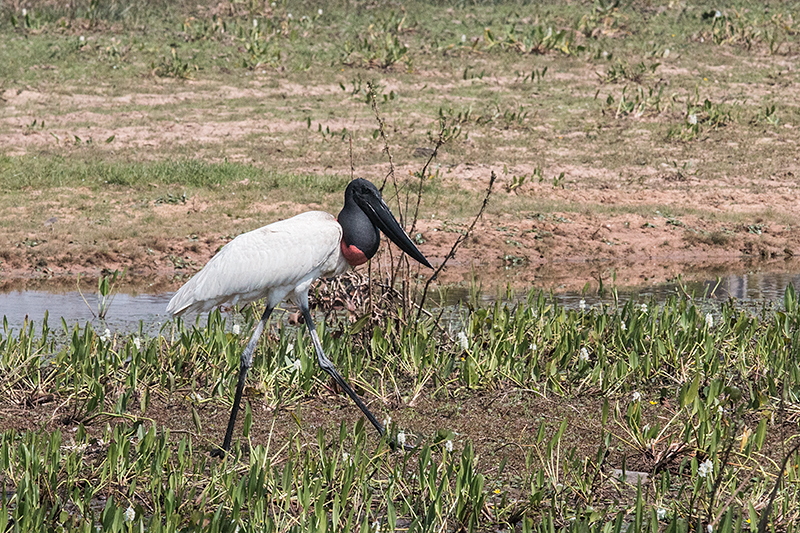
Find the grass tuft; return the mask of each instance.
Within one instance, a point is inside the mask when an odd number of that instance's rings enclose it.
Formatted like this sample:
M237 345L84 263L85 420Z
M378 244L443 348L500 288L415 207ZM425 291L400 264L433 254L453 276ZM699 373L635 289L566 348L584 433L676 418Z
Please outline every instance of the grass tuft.
M462 529L470 531L513 527L528 531L618 530L650 531L693 524L731 532L748 530L763 510L785 452L782 443L796 410L791 391L800 386L793 347L800 343L800 307L793 287L787 288L783 307L754 317L730 302L713 309L689 296L670 298L662 305L632 302L567 310L537 291L515 304L498 303L461 310L462 329L449 340L431 317L410 325L390 320L349 331L349 321L332 318L320 328L323 345L342 372L374 397L387 380L434 402L431 419L402 416L405 432L416 426L417 451L393 453L358 421L352 427L335 413L319 426L296 413L324 389L305 331L280 326L254 362L244 433L225 462L208 459L218 435L206 428L211 411L226 411L242 340L216 311L203 322L166 324L159 335L96 333L91 326L51 329L47 321L12 332L6 327L0 340L0 371L5 377L4 411L26 404L35 413L55 404L63 429L6 429L0 440L0 472L6 488L0 518L21 531L41 531L56 520L66 530L83 530L86 523L121 532L132 526L149 530L254 528L259 530L310 529ZM498 390L529 406L534 398L549 399L518 436L501 429L489 438L480 426L453 432L447 398L457 398L462 406ZM770 528L794 532L798 493L790 488L798 457L790 453L784 477L788 488L773 494ZM487 422L500 414L484 408L459 415ZM242 329L252 327L259 314L248 308ZM551 416L563 407L573 416Z

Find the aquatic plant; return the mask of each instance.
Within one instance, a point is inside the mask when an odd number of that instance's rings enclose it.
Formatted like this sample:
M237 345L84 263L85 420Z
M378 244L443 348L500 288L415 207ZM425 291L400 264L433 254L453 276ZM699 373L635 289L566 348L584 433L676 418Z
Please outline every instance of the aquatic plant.
M447 337L432 317L410 325L394 320L364 325L351 336L349 322L334 317L318 326L326 350L367 399L393 415L391 429L419 447L413 452L395 452L365 429L363 420L343 421L341 409L323 415L337 401L327 396L304 331L279 325L255 362L245 414L245 439L224 462L208 457L222 430L241 341L216 311L202 322L169 324L151 339L140 332L103 341L91 327L51 329L46 320L11 332L6 323L0 343L4 422L0 448L0 476L5 488L0 499L0 527L23 531L67 530L232 531L237 527L255 530L478 530L514 527L523 531L744 531L762 520L772 529L794 532L798 505L796 452L782 443L794 433L800 375L796 363L800 341L800 310L793 287L789 287L782 308L748 314L730 301L713 310L713 328L703 302L678 294L663 303L629 301L569 311L542 292L531 292L524 299L462 309L463 336ZM250 308L242 316L249 326L259 314Z

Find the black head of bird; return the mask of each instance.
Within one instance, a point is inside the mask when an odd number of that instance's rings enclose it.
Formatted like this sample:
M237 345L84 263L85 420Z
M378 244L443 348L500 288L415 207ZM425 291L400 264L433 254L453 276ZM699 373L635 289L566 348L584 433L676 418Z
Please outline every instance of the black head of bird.
M432 268L429 262L417 248L397 221L384 201L379 190L368 180L358 178L349 183L345 192L345 205L337 217L343 231L342 246L345 255L352 264L360 264L373 257L379 248L381 231L408 255L426 267Z

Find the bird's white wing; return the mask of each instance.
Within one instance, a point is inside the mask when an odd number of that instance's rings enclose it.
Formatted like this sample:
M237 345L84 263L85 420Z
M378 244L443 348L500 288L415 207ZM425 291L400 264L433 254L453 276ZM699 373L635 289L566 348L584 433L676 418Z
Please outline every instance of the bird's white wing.
M334 272L340 262L341 227L332 215L318 211L311 211L240 235L227 244L188 282L177 292L168 304L167 311L175 316L188 311L205 311L224 303L245 303L266 297L270 306L276 305L300 284Z

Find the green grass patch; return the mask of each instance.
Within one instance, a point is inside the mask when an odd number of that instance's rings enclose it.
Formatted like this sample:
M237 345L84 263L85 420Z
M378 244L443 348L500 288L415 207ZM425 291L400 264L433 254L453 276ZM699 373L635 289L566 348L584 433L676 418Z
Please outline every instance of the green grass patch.
M57 415L23 423L6 416L0 446L0 472L5 488L0 519L19 531L88 530L99 524L106 530L271 530L431 530L519 528L529 531L651 531L714 527L715 531L747 531L763 517L771 529L795 531L797 451L790 451L800 378L795 361L800 340L800 307L790 286L781 307L753 315L728 302L716 308L687 296L669 298L664 304L632 302L568 310L535 291L517 304L470 305L446 335L432 318L406 324L395 319L350 329L349 321L334 318L319 325L323 345L333 361L370 401L384 396L382 383L392 383L407 408L390 427L420 445L415 452L393 452L358 420L352 427L335 411L309 424L299 405L318 404L324 385L305 331L279 326L255 358L242 431L228 460L212 461L207 455L221 435L208 431L209 417L219 409L223 418L236 376L242 339L216 312L198 324L167 324L158 335L101 333L64 324L54 331L46 322L3 333L0 343L0 366L7 390L1 409L10 414L23 403L34 413L46 413L58 404ZM249 331L259 314L250 308L243 315L242 331ZM409 405L418 397L428 398L430 409ZM770 495L777 478L785 485L773 500ZM487 435L484 424L500 427ZM496 398L488 406L479 398Z
M0 182L4 191L11 192L28 188L45 189L61 187L87 187L95 191L114 186L136 189L147 189L149 184L168 185L180 185L193 188L210 189L246 180L258 183L260 189L290 189L301 195L313 193L335 193L341 191L349 180L344 177L333 176L326 178L307 175L290 175L265 171L249 165L234 163L212 163L196 160L146 162L138 163L134 162L104 161L100 158L46 158L25 156L21 157L0 157Z

